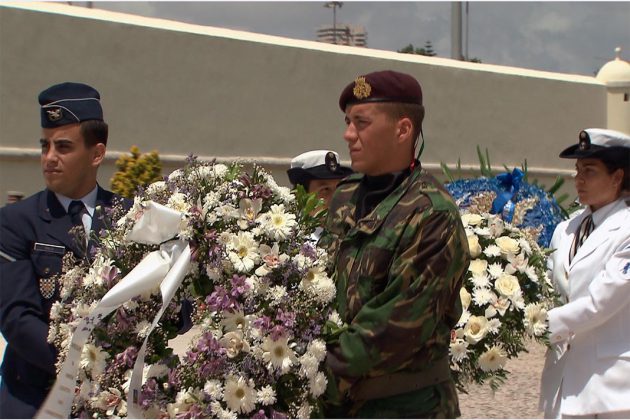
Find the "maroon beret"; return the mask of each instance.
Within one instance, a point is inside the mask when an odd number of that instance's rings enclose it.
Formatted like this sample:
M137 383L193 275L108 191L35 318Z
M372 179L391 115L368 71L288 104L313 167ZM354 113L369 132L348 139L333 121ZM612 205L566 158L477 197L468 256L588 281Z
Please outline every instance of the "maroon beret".
M419 82L413 77L407 74L389 70L370 73L357 77L354 81L347 85L341 94L339 101L340 109L345 112L346 106L350 104L374 102L391 102L408 103L422 105L422 91Z

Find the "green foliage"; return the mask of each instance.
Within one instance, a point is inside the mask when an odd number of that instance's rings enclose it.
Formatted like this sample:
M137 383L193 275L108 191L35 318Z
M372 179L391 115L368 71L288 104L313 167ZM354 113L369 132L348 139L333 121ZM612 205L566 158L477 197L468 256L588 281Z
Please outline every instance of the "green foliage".
M139 148L134 145L130 148L131 155L122 155L116 162L117 171L111 179L111 190L115 193L127 198L132 198L138 189L138 187L145 187L154 182L162 179L162 164L156 151L149 153L141 154Z
M414 48L413 44L409 44L397 52L401 53L421 55L428 56L435 56L437 55L433 49L432 42L430 40L426 41L426 42L424 47L420 48Z
M296 201L300 212L297 216L298 222L304 226L307 231L312 230L323 225L327 214L327 210L323 204L323 200L317 198L315 193L308 193L302 185L298 184L295 190Z

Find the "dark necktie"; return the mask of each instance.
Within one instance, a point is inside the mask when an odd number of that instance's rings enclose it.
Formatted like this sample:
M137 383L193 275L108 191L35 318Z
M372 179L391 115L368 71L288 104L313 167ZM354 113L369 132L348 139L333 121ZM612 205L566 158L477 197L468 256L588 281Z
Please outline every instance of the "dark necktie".
M585 217L580 224L578 231L575 236L570 250L569 259L569 265L576 254L578 250L582 245L594 229L594 224L592 219L592 215L588 215L590 216Z
M72 223L74 226L73 230L76 235L76 239L80 249L84 252L87 245L87 236L86 232L85 227L82 220L82 216L88 212L81 200L75 200L70 203L68 210L68 214L70 215Z

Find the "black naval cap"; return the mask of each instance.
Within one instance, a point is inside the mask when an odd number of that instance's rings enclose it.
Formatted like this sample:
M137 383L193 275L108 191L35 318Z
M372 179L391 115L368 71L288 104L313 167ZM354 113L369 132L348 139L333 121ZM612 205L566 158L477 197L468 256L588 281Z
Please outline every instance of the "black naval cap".
M88 120L98 120L103 121L103 112L100 101L100 95L98 91L92 87L83 83L65 82L49 87L40 93L38 99L41 106L41 126L44 128L53 128L76 123Z
M327 150L316 150L306 152L299 155L292 159L291 163L291 167L287 172L290 182L294 185L300 184L306 186L309 181L316 179L341 179L353 174L352 168L342 166L339 162L339 157L336 152Z
M621 154L625 155L630 153L630 136L618 131L606 129L594 128L591 128L580 131L578 138L578 143L567 148L560 153L559 157L572 159L583 158L596 158L610 155L611 154Z
M346 106L350 104L377 102L391 102L406 103L422 105L422 90L418 81L411 75L390 70L386 70L371 73L357 77L354 81L347 85L340 95L339 102L340 109L345 112Z

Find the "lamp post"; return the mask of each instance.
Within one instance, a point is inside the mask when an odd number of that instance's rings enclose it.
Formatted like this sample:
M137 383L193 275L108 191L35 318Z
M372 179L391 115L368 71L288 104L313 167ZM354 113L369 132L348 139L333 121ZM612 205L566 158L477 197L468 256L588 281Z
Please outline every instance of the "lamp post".
M342 7L343 3L338 1L325 2L324 7L333 9L333 44L337 44L336 20L336 9Z

